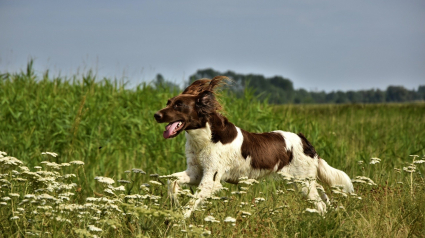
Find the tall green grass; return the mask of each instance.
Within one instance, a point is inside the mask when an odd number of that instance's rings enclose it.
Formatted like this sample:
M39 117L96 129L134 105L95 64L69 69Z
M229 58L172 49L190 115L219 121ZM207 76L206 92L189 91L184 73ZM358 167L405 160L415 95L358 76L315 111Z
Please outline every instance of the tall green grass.
M321 157L334 167L344 170L350 177L361 176L370 177L377 185L356 185L355 190L363 199L341 198L334 194L335 207L344 206L345 210L331 210L325 218L304 211L311 206L282 181L268 181L250 186L247 195L235 195L230 192L241 189L242 185L225 185L231 190L221 192L216 196L228 198L224 200L214 200L201 211L196 212L192 218L182 223L177 222L178 218L171 223L163 214L153 219L141 211L137 218L128 218L117 215L100 217L120 224L117 229L103 229L103 233L91 233L103 236L116 236L141 235L157 237L196 235L189 227L210 231L213 236L246 236L307 237L312 236L423 237L425 233L424 221L425 201L424 165L418 164L416 172L411 174L402 170L412 163L412 154L423 156L425 152L425 104L331 105L291 105L273 106L256 99L252 91L247 90L242 99L225 93L222 98L227 118L238 126L252 132L261 132L279 129L304 134L312 143ZM97 79L92 72L80 77L64 78L49 76L47 72L41 77L37 77L30 63L25 72L14 74L4 73L0 80L0 150L23 161L30 169L46 160L60 164L76 160L85 161L85 166L75 171L66 167L64 173L74 173L78 176L69 180L78 185L71 190L76 194L71 199L71 203L84 204L87 197L98 196L110 197L94 179L98 176L139 181L139 185L150 181L153 177L124 172L138 167L150 174L168 174L185 169L184 136L165 141L161 136L165 125L156 123L152 114L165 106L167 99L177 94L166 88L155 88L149 84L142 84L131 90L125 89L124 84L106 79ZM0 206L2 236L25 236L25 229L35 229L36 225L15 223L10 220L17 206L12 209ZM52 222L43 227L54 237L67 236L61 229L74 227L79 230L68 235L73 236L83 235L91 221L79 221L76 214L69 226ZM162 197L152 209L178 214L178 209L172 208L167 199L165 185L150 193ZM18 192L22 197L33 188L33 183L27 182L24 186L2 187L0 196L5 197L9 193ZM143 190L136 186L127 185L124 194L143 194ZM227 215L236 218L236 226L222 222ZM207 222L202 219L211 214L222 223ZM13 179L13 171L2 168L5 178ZM59 157L48 157L40 154L46 151L57 152ZM368 164L374 156L380 158L382 163L372 165ZM255 202L255 197L264 197L266 202ZM127 206L126 199L120 199L120 206ZM250 211L252 216L243 215L241 211Z

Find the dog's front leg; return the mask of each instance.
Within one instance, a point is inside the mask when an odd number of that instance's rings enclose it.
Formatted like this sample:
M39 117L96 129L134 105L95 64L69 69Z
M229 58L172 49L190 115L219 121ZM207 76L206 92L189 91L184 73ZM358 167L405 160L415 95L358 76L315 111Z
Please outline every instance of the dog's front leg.
M220 182L220 177L222 177L217 174L217 171L205 171L196 193L195 192L195 197L190 200L187 205L187 210L184 214L184 218L189 218L192 212L207 198L214 194L214 193L222 188L222 186Z
M180 186L184 184L192 185L196 185L196 186L200 183L202 176L201 170L198 167L194 166L189 166L186 171L175 173L170 176L174 177L178 179L169 181L168 182L168 194L172 200L173 201L177 203L178 203L177 196L177 195L180 190Z

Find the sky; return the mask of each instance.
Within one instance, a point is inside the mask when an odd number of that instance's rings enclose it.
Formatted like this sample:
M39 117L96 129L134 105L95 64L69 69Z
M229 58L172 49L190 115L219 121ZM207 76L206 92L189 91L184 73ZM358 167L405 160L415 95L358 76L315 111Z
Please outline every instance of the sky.
M379 89L385 90L389 85L400 85L412 90L425 83L425 1L361 0L352 1L330 0L270 0L266 1L250 0L217 0L213 1L191 0L172 0L82 1L78 0L72 1L42 0L38 1L0 0L0 72L18 72L25 69L29 59L33 59L36 72L41 74L48 69L52 75L66 76L86 72L90 68L100 77L123 79L134 85L150 81L159 73L167 80L181 85L199 69L211 68L223 72L229 70L244 74L261 74L267 77L278 75L290 79L296 88L303 88L312 91Z

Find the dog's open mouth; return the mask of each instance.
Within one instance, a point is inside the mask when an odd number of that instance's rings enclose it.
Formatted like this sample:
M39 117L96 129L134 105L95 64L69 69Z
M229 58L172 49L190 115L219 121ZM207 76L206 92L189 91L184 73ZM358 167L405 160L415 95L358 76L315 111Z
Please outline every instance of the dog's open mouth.
M166 139L175 137L183 128L184 124L184 122L180 121L170 122L165 128L165 130L163 133L163 137Z

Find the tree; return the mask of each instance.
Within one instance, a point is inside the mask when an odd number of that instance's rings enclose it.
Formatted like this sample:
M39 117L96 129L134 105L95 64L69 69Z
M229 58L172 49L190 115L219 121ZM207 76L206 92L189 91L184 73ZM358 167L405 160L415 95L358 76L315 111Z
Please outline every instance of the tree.
M420 100L425 100L425 85L420 85L418 88L418 89L417 93Z
M390 86L387 88L386 95L386 101L389 102L404 102L409 100L410 99L408 90L402 86Z

